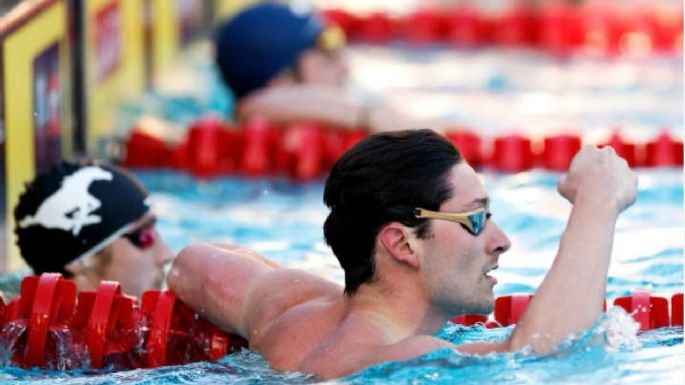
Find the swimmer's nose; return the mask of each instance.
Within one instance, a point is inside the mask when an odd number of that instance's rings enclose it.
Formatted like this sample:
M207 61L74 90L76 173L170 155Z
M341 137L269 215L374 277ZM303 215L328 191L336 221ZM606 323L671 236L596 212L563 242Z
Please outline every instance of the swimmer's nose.
M501 254L505 252L510 249L511 245L511 241L501 228L493 221L490 221L491 229L492 233L489 237L486 250L488 254Z
M165 242L160 238L156 245L155 255L157 266L163 267L168 264L170 264L174 256L172 252Z

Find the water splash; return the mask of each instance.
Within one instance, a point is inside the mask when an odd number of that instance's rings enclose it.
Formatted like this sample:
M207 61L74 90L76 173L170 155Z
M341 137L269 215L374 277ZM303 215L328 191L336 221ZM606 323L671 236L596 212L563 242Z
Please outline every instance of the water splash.
M53 328L49 330L49 336L54 344L54 357L48 356L47 362L51 363L50 369L61 371L79 369L84 369L90 367L90 358L87 349L84 345L80 345L74 344L74 337L72 331L65 327L61 328Z
M27 327L25 322L19 321L10 322L4 326L0 332L0 365L5 366L12 365L12 357L15 352L15 348L20 338L24 336Z

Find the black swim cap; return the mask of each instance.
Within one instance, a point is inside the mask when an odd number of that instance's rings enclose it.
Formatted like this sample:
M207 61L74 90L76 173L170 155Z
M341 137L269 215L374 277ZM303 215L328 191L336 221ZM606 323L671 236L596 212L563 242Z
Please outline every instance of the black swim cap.
M216 62L225 81L239 99L253 91L263 87L281 71L294 64L301 53L314 45L317 38L323 30L323 23L316 15L309 13L296 13L287 5L267 2L248 7L232 19L218 27L215 40L216 52Z
M91 162L77 163L63 161L47 171L38 175L33 182L27 184L14 211L15 231L21 255L32 268L35 274L46 272L64 272L64 266L74 260L96 253L122 234L130 224L138 220L148 212L147 191L131 174L119 168Z

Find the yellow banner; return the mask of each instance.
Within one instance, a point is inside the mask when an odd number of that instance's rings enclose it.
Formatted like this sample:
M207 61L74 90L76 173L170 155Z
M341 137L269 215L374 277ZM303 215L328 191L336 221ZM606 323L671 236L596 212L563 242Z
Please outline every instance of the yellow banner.
M123 98L132 97L141 93L145 85L145 77L143 61L143 2L136 0L90 0L84 2L86 19L85 24L86 79L88 144L89 152L99 155L95 151L98 140L111 134L115 123L115 116L119 103Z
M56 44L59 57L59 73L63 79L59 83L62 90L62 99L61 126L67 133L62 132L69 140L62 140L64 149L71 150L71 132L70 128L67 97L64 90L68 89L66 59L68 55L66 37L67 30L66 26L67 18L66 8L63 1L56 1L31 19L7 34L2 41L3 59L3 92L6 142L6 157L5 162L7 205L6 210L6 231L8 263L7 269L12 270L25 266L15 246L14 223L12 213L25 183L34 177L36 153L34 151L35 146L34 127L36 123L33 109L34 104L36 81L33 77L36 70L36 58Z
M218 21L230 18L236 13L248 6L258 2L260 0L215 0L215 21Z

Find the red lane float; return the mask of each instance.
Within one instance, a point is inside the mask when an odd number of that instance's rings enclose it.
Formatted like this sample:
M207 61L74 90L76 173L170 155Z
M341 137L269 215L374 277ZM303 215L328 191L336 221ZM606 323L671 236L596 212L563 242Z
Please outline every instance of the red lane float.
M480 167L483 163L482 139L478 135L472 132L463 130L456 130L454 131L447 131L445 135L459 150L463 158L473 167Z
M683 326L683 293L679 293L672 296L671 301L671 326Z
M89 365L94 368L108 367L117 370L180 364L203 360L215 360L238 348L247 346L247 342L240 337L229 335L209 323L179 301L170 292L148 291L143 294L142 307L138 308L136 299L122 294L119 283L103 281L95 291L82 291L76 298L76 287L73 281L66 280L59 274L45 274L39 276L29 276L22 280L20 296L6 306L2 302L2 335L13 349L12 362L22 367L42 367L60 370L77 368Z
M87 327L87 343L90 355L91 365L96 368L101 368L103 365L103 358L108 335L111 331L114 325L110 322L110 314L111 316L115 295L121 296L121 290L119 284L115 282L103 281L97 288Z
M457 5L454 11L450 12L445 16L444 24L446 42L454 46L461 47L476 47L488 43L491 39L491 24L488 19L481 16L474 7L465 2Z
M637 150L635 144L624 141L618 132L613 132L610 138L605 142L600 144L599 147L610 146L616 151L617 155L625 159L630 167L635 167L638 165L637 156Z
M557 135L559 136L547 137L544 140L543 165L548 170L563 172L567 170L573 158L580 149L581 147L581 140L579 136L573 135Z
M683 166L683 142L675 139L669 134L666 132L662 132L657 138L647 143L646 148L646 155L645 164L650 167L677 166Z
M176 298L173 293L166 291L146 291L142 297L141 311L149 321L149 335L146 346L148 352L146 366L151 368L166 365L174 365L187 363L190 356L190 361L209 360L216 360L236 349L247 345L246 341L236 336L229 336L205 320L198 317L196 313Z
M261 118L251 119L241 126L234 128L228 127L215 117L204 118L190 126L186 139L177 145L175 149L164 147L164 156L147 156L154 152L145 146L130 145L124 164L133 167L171 167L184 170L199 178L207 178L224 175L239 174L255 177L282 174L300 180L308 180L321 177L346 150L369 133L364 130L342 130L325 126L316 122L298 122L282 127L276 126ZM545 137L542 151L534 151L531 139L521 135L508 135L496 137L492 139L484 138L475 132L459 128L446 130L445 135L460 151L465 160L475 167L488 167L499 172L513 173L525 171L537 166L553 171L564 172L583 143L578 135L568 134ZM633 167L670 167L683 165L683 140L673 138L667 131L663 131L654 139L644 144L627 143L617 132L599 146L610 146ZM144 134L133 130L130 142L151 139ZM139 156L135 151L150 152ZM490 149L489 156L483 149Z
M640 325L640 331L650 330L667 326L670 324L668 310L668 300L665 298L653 296L646 292L637 291L628 297L622 297L614 299L614 305L624 308Z
M9 343L15 347L12 357L12 361L22 367L41 366L58 356L57 351L59 335L63 334L70 314L73 310L75 301L76 287L73 282L62 280L59 274L45 274L41 277L31 276L23 280L20 289L21 297L13 300L5 307L2 330L4 336Z
M462 325L467 326L472 326L479 323L484 324L487 322L487 316L481 315L474 315L468 314L470 315L464 315L453 317L450 321L453 323Z
M615 298L613 306L619 306L626 310L640 326L639 331L651 330L671 326L683 326L683 293L678 293L673 295L671 299L671 314L669 318L669 304L667 299L659 296L652 296L647 292L635 291L631 296ZM481 315L474 315L470 314L454 317L451 322L468 326L480 323L489 328L496 327L504 327L516 324L534 296L526 293L496 297L494 312L491 319ZM606 311L606 300L603 305L603 310Z
M257 117L249 120L244 127L244 143L245 147L241 160L241 171L250 176L258 176L268 174L271 168L270 155L270 145L272 141L272 133L273 129L269 122L262 118Z
M394 37L396 29L395 21L390 18L386 13L378 11L370 14L365 17L359 17L358 28L354 36L367 43L381 44L386 43Z
M154 167L156 168L169 166L172 162L173 152L162 139L134 128L131 132L125 144L125 150L122 162L125 166L142 168L147 167Z
M95 368L110 366L115 369L121 369L141 367L141 359L135 352L140 346L140 334L136 329L142 322L139 314L134 310L137 304L137 299L123 295L118 282L103 281L95 291L84 291L79 293L76 310L70 321L70 328L73 340L72 348L76 353L83 349L87 350L91 366Z
M40 366L45 365L48 336L49 331L61 330L65 327L74 308L76 291L76 286L74 282L61 279L61 274L43 274L36 283L28 328L28 347L25 361L27 366ZM56 344L56 341L50 341Z
M425 8L416 11L409 15L403 24L403 32L409 42L416 45L423 45L437 42L444 40L443 25L444 16L434 9Z
M360 19L356 16L342 9L332 9L327 9L322 12L322 17L327 23L336 25L340 27L348 38L356 38L355 34L359 27Z
M554 1L550 2L546 2L540 16L540 34L539 41L542 49L552 54L559 55L566 55L576 50L582 45L584 37L582 21L577 8L572 6L565 2Z
M620 44L622 36L628 31L627 21L619 5L608 1L590 1L585 4L580 11L582 20L584 20L584 43L586 50L590 53L596 53L613 56L620 53Z
M76 296L75 282L66 280L59 274L45 274L39 276L29 276L22 279L20 295L6 305L0 300L1 329L8 348L12 350L12 363L25 368L40 367L60 370L79 368L88 365L95 368L109 367L114 370L157 367L165 365L177 365L202 360L216 360L233 351L248 346L248 342L237 336L227 334L205 320L167 291L150 290L144 293L139 307L136 299L122 294L120 286L117 282L103 281L95 291L83 291ZM668 299L637 291L629 297L618 297L613 303L627 310L639 324L641 331L668 326L683 326L683 293L672 295L670 318ZM516 294L496 298L493 317L467 314L452 318L452 322L469 326L480 323L489 328L509 326L517 323L533 297L529 294Z
M218 166L221 162L222 146L223 148L222 138L223 124L220 119L212 116L208 116L201 119L191 125L188 133L187 150L187 164L190 172L194 175L201 178L212 177L217 171Z
M310 180L323 174L323 165L325 154L325 147L328 143L324 142L322 130L316 123L310 122L291 125L287 128L279 139L279 145L275 147L275 169L288 175L297 180Z
M495 305L494 318L500 326L507 326L516 324L527 307L530 301L533 297L533 295L511 295L499 297L495 300Z
M507 47L537 47L553 54L567 54L578 51L603 55L656 53L661 54L672 54L682 52L683 11L681 4L650 4L646 2L631 4L615 4L608 1L597 0L574 5L561 1L544 2L540 7L534 7L525 2L514 2L498 14L493 15L487 10L480 10L460 1L456 6L437 9L420 8L396 19L381 11L372 12L365 15L355 15L340 9L323 10L323 16L326 21L340 26L351 40L358 40L369 43L384 44L393 39L401 39L417 45L442 42L458 46L481 46L492 43Z
M496 19L494 27L494 41L506 47L512 47L529 46L535 44L538 39L538 29L539 20L537 15L529 5L521 2L518 2L511 5L512 6Z
M524 171L531 169L534 164L534 157L531 145L531 140L520 135L507 135L495 138L494 142L493 151L489 165L498 171L512 173Z

